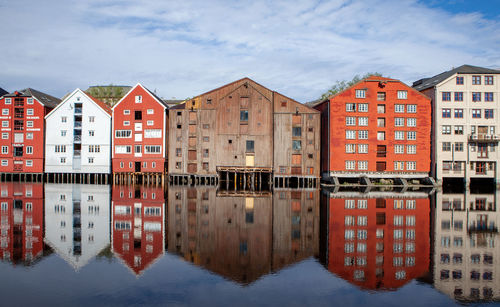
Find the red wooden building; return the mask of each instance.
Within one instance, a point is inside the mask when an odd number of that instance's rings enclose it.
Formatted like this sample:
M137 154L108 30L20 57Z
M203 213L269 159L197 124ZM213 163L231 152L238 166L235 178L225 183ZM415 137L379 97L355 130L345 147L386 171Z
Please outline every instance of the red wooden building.
M147 173L157 173L164 174L166 170L167 146L166 148L167 128L167 105L158 97L152 92L140 84L136 84L113 108L112 129L113 133L112 166L113 173L126 173L130 174Z
M163 255L165 248L165 197L163 187L153 187L126 185L128 186L114 185L112 192L112 250L136 275L140 275L143 271Z
M395 178L424 178L429 177L431 153L431 104L429 98L398 80L375 76L370 76L341 92L317 104L315 108L321 111L322 129L321 167L323 178L352 177Z
M43 201L43 184L39 183L31 183L27 184L9 182L0 184L0 214L1 220L0 229L0 259L16 264L21 263L26 265L30 265L37 259L43 255L43 224L44 220Z
M425 274L429 270L430 236L430 201L427 196L413 195L409 194L407 198L395 195L382 195L378 198L367 198L361 193L352 192L352 195L343 195L337 198L333 197L327 200L328 212L328 258L327 262L328 270L342 278L364 289L377 290L387 290L399 288L410 281Z
M1 123L0 130L1 135L0 142L0 173L36 173L40 174L44 172L44 152L45 128L44 117L56 106L60 103L60 99L54 97L30 88L2 96L0 100L1 117L0 118Z

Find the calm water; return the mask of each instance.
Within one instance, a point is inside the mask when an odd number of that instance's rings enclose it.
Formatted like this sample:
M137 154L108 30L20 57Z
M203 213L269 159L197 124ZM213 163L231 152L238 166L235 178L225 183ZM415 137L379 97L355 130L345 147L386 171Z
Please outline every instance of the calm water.
M166 193L161 188L147 187L1 183L0 299L2 305L203 305L210 306L233 305L276 305L299 306L305 305L380 306L447 306L468 303L480 304L500 301L498 228L499 214L496 209L499 194L449 193L422 191L301 191L279 190L272 193L251 194L219 192L212 188L170 187Z

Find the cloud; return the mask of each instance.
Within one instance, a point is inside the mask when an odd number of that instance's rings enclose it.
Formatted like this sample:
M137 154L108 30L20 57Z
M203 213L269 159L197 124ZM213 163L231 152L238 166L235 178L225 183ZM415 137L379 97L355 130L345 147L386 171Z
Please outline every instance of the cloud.
M4 43L0 51L0 86L10 91L30 86L60 97L77 87L84 88L98 84L133 84L141 82L164 97L183 98L199 94L245 76L249 76L265 86L301 101L308 101L316 98L337 80L351 79L355 74L376 71L408 83L425 76L430 76L465 63L479 66L500 67L500 57L497 51L500 45L499 21L485 19L480 13L456 14L427 6L415 0L393 1L372 0L294 1L154 1L102 0L80 1L20 1L1 2L0 18L4 29Z

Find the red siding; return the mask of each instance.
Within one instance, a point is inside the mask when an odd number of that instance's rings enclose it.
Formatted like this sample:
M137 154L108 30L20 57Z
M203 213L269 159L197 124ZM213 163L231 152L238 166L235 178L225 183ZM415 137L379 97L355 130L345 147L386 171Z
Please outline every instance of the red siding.
M113 109L113 153L112 166L113 172L135 172L135 162L140 162L141 166L141 172L145 172L164 173L166 166L165 164L167 155L167 148L165 140L167 139L166 132L167 118L165 107L160 103L146 90L141 86L135 86ZM144 129L161 129L162 133L161 138L144 138ZM161 146L161 153L149 154L145 153L145 145L157 145ZM127 145L131 146L131 152L127 154L117 154L115 151L117 145ZM132 130L131 138L116 138L116 130ZM140 145L142 150L142 157L136 157L134 145ZM142 120L135 120L135 111L142 111ZM136 123L142 123L142 131L134 131ZM135 141L134 134L143 134L142 141ZM142 103L135 103L135 97L139 95L142 96ZM152 109L154 114L147 114L147 109ZM124 126L124 121L130 121L130 126ZM123 110L130 110L130 114L125 115ZM153 125L147 125L147 121L153 121ZM152 167L154 161L156 166ZM143 166L146 162L146 167Z

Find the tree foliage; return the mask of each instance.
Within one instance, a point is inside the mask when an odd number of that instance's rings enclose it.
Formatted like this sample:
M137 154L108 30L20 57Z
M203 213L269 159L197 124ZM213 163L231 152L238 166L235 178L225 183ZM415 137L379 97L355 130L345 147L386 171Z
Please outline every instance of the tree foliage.
M91 87L88 91L88 93L92 96L97 97L116 98L120 98L125 94L124 89L123 87L115 86L111 84L108 86L97 86Z
M373 72L375 73L366 73L366 74L362 76L358 75L355 75L352 80L348 81L347 80L337 81L336 82L329 90L321 95L320 99L322 100L326 99L331 96L340 92L355 84L363 79L373 75L376 76L382 76L382 74L377 72Z

